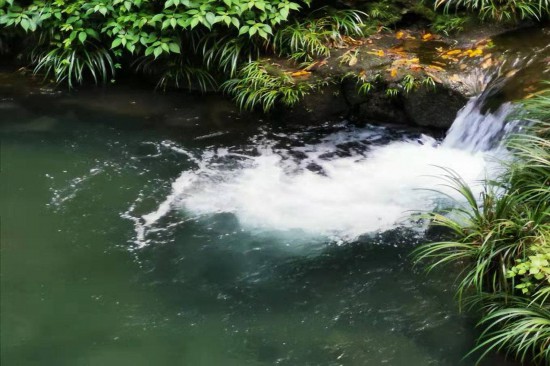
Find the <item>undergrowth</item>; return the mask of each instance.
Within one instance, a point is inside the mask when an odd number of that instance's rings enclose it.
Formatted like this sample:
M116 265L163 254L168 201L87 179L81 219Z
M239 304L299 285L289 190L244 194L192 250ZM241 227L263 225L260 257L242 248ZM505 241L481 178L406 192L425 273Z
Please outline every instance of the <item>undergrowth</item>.
M445 228L449 233L449 240L421 245L414 253L416 261L426 261L428 270L444 265L461 267L457 292L459 301L463 305L481 312L482 318L479 324L483 331L473 352L480 352L482 358L496 349L523 362L542 365L550 364L550 125L550 88L536 97L525 101L521 117L532 124L521 133L509 140L508 147L514 156L510 162L504 162L505 172L500 178L485 182L485 188L479 198L461 178L449 171L446 177L449 185L461 194L467 205L455 207L447 212L434 212L427 216L433 225Z
M222 85L224 91L233 96L240 108L250 110L257 106L261 106L264 111L270 111L278 103L287 106L292 106L306 95L329 83L329 81L321 80L315 82L309 81L301 81L297 80L288 73L286 73L268 64L268 60L261 61L253 61L241 68L236 78L228 80Z

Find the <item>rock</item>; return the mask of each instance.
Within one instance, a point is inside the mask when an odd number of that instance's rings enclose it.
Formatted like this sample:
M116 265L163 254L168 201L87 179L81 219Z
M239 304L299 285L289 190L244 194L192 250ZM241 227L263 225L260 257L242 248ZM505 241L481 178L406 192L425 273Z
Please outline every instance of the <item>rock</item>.
M404 112L412 123L419 126L446 129L452 124L458 112L467 102L467 98L462 94L454 90L449 89L440 91L423 88L407 95L403 99Z
M333 83L315 92L305 96L302 101L291 107L282 107L277 109L271 113L270 119L276 122L286 124L320 124L329 121L339 121L345 118L349 117L351 110L343 95L340 84Z

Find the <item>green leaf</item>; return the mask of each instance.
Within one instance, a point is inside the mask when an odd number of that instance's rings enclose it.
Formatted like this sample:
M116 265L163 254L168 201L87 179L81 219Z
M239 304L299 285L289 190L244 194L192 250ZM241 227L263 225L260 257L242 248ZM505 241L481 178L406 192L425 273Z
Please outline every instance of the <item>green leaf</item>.
M193 17L190 22L190 26L192 30L194 28L198 25L199 21L199 18L197 17Z
M164 14L157 14L151 18L151 22L156 22L161 20L164 16Z
M180 51L180 48L178 44L174 43L170 43L168 46L170 51L173 53L178 53L179 55Z
M122 39L121 38L117 38L112 42L111 47L111 49L118 47L122 42Z
M88 34L87 35L97 40L99 39L99 35L95 30L91 29L87 29L84 31Z
M82 44L83 43L86 41L87 37L87 33L85 31L81 31L78 35L78 38Z
M214 13L209 12L207 13L206 13L205 17L208 22L208 23L212 25L216 23L216 17Z
M240 28L239 33L239 35L242 35L248 33L250 27L248 26L242 26L244 27Z
M161 55L163 51L161 46L155 48L153 53L155 57L156 58Z
M25 19L22 19L20 23L21 27L27 32L29 28L30 25L29 20Z
M268 38L268 34L263 30L260 28L258 29L258 33L262 38L266 39Z

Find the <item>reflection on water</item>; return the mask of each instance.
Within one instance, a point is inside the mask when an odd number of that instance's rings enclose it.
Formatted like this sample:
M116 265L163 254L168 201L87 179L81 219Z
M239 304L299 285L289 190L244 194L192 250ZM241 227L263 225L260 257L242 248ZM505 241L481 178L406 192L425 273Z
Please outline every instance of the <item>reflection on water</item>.
M453 276L445 272L427 277L413 270L408 256L412 247L423 239L417 231L397 227L382 233L365 234L348 243L294 228L282 232L266 226L245 226L236 212L210 212L204 214L170 205L156 217L146 215L157 212L173 191L172 183L186 171L197 172L197 166L214 147L243 155L222 161L229 170L238 171L242 161L259 156L257 149L248 150L255 136L269 135L268 141L278 141L289 155L303 146L323 144L327 136L361 135L359 131L345 125L321 126L299 134L303 140L292 141L296 131L261 128L258 122L233 120L220 127L219 122L205 123L195 130L185 125L163 125L156 128L147 116L129 116L103 111L95 113L46 98L33 109L16 100L7 101L0 117L2 180L1 197L1 365L407 365L473 365L473 360L460 361L474 341L474 321L457 313L452 290ZM362 156L393 141L423 139L419 134L368 127L359 141L344 140L336 150L336 155L303 168L320 178L330 162ZM145 232L150 245L136 249L136 225L145 225L148 217L151 223ZM295 156L293 166L305 161L303 156ZM204 172L222 162L211 160ZM488 361L486 365L502 365L501 361Z

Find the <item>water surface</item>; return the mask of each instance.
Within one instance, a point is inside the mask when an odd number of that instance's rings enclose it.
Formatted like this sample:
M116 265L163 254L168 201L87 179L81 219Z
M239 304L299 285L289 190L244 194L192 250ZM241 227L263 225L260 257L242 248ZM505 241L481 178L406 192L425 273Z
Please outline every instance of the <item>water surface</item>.
M337 179L344 170L363 173L371 152L395 142L436 151L438 142L414 132L376 127L359 128L331 123L308 129L266 126L259 121L240 120L224 110L212 114L213 104L205 98L161 97L139 91L93 92L74 97L46 96L3 98L0 117L1 149L1 365L294 365L474 365L474 359L461 359L474 344L476 320L459 314L453 296L453 271L427 276L413 269L408 254L423 238L419 230L391 224L378 231L368 226L360 236L361 209L344 219L336 215L345 213L334 198L328 212L337 224L324 231L303 218L316 210L307 200L296 206L309 211L295 212L287 207L271 221L277 200L284 203L306 192L310 183L330 193L327 179ZM277 186L276 197L256 195L254 208L266 206L268 211L247 212L258 220L247 221L242 202L231 199L231 186L247 197L247 172L258 173L258 158L276 156L268 168L275 169L275 183L268 179L264 194ZM186 171L190 179L180 192L176 183ZM480 156L470 153L466 158L479 163ZM295 224L289 224L284 215L295 215ZM502 361L490 360L485 365L502 365ZM344 167L337 175L326 169Z

